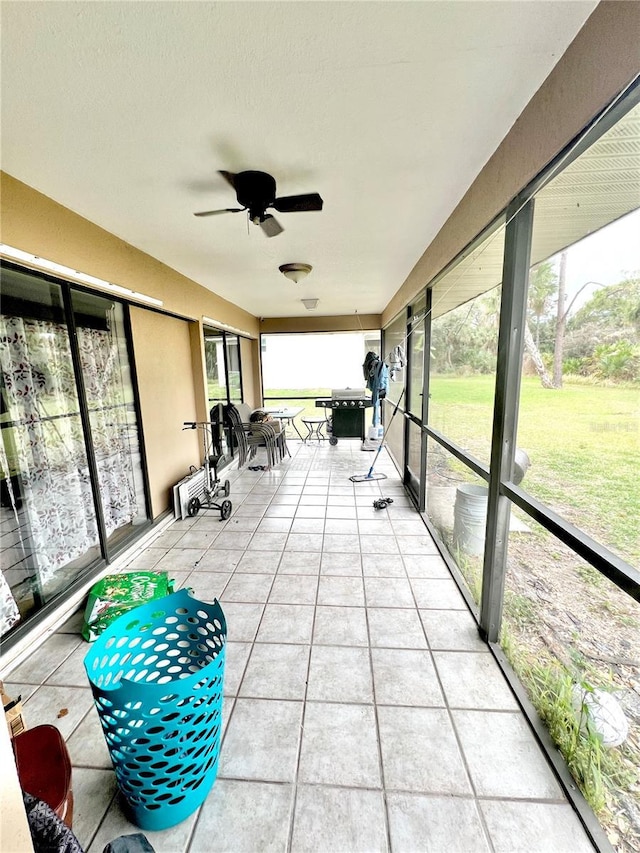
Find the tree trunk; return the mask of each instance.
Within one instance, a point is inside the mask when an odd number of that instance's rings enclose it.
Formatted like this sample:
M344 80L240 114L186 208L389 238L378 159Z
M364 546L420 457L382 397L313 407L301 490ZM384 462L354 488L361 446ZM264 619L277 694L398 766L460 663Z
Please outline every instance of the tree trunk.
M539 351L535 343L528 323L525 323L524 333L524 345L527 352L533 362L534 366L544 388L554 388L553 382L546 369Z
M567 311L565 310L566 292L566 274L567 252L562 252L560 259L560 264L558 286L557 317L554 350L553 375L553 387L558 389L562 388L562 368L564 344L567 316Z

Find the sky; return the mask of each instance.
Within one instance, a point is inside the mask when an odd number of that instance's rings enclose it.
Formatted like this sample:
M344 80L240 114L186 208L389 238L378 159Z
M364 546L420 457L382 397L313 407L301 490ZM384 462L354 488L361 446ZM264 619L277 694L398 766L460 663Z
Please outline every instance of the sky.
M618 283L633 274L640 275L640 210L636 210L582 240L570 248L568 252L566 279L567 305L578 289L587 282L596 282L606 285ZM598 288L598 284L591 284L582 291L573 305L570 313L574 314L593 294ZM559 255L554 259L559 263Z

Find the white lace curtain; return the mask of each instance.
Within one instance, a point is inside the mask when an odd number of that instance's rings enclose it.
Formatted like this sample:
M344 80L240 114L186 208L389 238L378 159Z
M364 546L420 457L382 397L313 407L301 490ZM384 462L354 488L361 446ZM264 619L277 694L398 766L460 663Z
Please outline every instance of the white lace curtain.
M0 315L0 365L3 375L8 416L15 426L3 430L5 476L18 475L28 525L29 543L40 582L44 583L53 577L58 569L86 552L99 542L71 354L66 326L46 321ZM135 424L129 424L122 385L117 338L104 330L81 328L77 332L97 460L99 484L107 533L133 520L137 510L130 437L135 433Z

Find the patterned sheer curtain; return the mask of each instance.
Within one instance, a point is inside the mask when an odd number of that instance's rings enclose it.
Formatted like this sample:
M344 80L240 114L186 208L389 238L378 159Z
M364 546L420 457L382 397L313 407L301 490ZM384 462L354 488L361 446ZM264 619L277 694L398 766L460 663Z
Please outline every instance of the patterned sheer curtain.
M78 406L74 373L66 326L47 321L1 316L0 321L2 344L1 362L8 411L12 422L10 469L17 473L27 516L29 545L42 584L50 579L58 569L96 544L98 537Z
M93 445L97 463L99 486L107 535L111 534L114 530L134 520L138 514L138 509L132 460L137 452L137 426L129 420L129 409L122 380L123 368L120 358L120 345L124 345L112 332L88 328L77 328L77 337L83 371L86 397L90 415Z
M5 401L12 427L3 431L7 473L17 473L25 506L30 549L40 584L50 580L60 568L97 545L99 541L67 327L50 321L0 315L1 367L4 381ZM127 440L128 432L126 407L123 403L120 376L114 366L118 359L118 345L107 330L77 329L98 467L99 486L108 534L120 525L130 522L137 513L132 466Z

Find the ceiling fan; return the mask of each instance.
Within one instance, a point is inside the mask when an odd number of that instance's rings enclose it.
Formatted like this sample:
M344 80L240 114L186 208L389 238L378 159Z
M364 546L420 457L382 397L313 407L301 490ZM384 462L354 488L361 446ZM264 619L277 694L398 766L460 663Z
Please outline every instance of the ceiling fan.
M323 200L318 193L289 196L276 198L276 180L266 172L248 170L237 173L218 171L234 189L240 207L198 212L193 215L202 217L247 211L250 221L260 226L267 237L274 237L284 230L275 217L265 211L270 208L283 212L320 211L323 206Z

